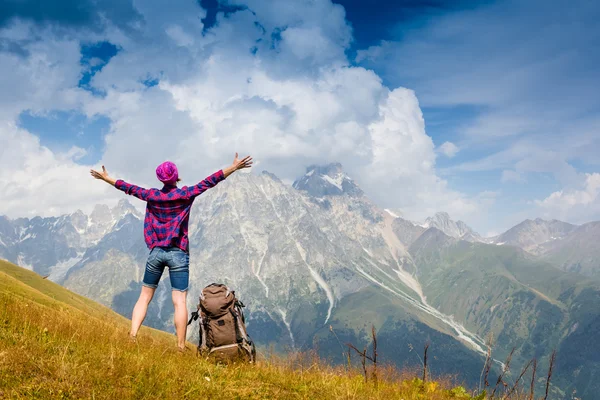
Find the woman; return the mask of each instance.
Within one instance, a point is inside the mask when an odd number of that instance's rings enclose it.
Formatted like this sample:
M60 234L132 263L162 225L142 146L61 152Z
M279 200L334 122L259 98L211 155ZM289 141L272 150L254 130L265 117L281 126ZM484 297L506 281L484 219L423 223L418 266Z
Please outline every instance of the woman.
M253 159L249 156L239 160L237 152L232 165L215 173L193 186L176 187L179 180L177 166L168 160L157 167L156 172L157 177L164 185L162 189L145 189L128 183L120 179L116 180L109 176L103 165L102 172L91 170L91 175L112 185L128 194L147 202L144 224L144 237L150 252L145 269L141 294L133 310L130 338L135 341L137 333L146 316L148 305L152 299L165 267L169 267L169 274L172 290L172 298L175 310L174 319L179 350L185 350L185 343L188 312L186 306L187 292L189 280L189 257L188 226L190 210L196 197L225 179L235 171L251 167Z

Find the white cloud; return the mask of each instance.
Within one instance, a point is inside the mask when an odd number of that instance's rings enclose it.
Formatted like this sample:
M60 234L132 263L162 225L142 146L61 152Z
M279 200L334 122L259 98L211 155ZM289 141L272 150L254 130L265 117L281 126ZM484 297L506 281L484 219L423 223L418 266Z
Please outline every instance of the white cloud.
M543 200L536 200L535 203L547 218L549 216L579 223L588 221L590 217L595 218L600 218L600 173L587 173L584 182L579 188L567 189L555 192L551 194Z
M167 35L179 46L185 47L190 46L194 43L194 38L183 30L181 26L177 25L170 25L166 30Z
M71 212L79 208L89 212L94 204L101 202L112 203L116 202L116 194L113 189L90 178L89 168L76 164L73 160L81 155L81 149L74 148L66 153L56 154L40 144L36 136L3 122L0 126L0 140L3 144L0 150L0 187L1 199L0 214L12 216L48 216Z
M450 158L453 158L459 151L460 150L458 146L451 142L448 141L439 146L438 151Z
M63 154L58 154L62 156L62 159L75 161L79 160L85 156L86 154L87 156L87 150L77 146L72 146L67 152Z
M428 126L444 126L444 134L460 142L461 155L459 163L441 171L466 182L478 179L477 171L497 171L503 182L520 181L525 176L543 175L565 187L578 180L578 171L573 164L596 170L599 163L600 145L600 97L593 82L600 82L600 52L595 51L600 33L598 3L589 1L555 2L548 8L543 0L520 1L483 2L477 6L433 16L414 29L400 30L396 40L384 42L358 53L357 60L363 65L375 68L389 83L407 85L415 90L422 105L430 109ZM490 214L490 219L502 223L506 220L506 206ZM530 180L529 193L538 191L537 198L542 197L543 184ZM524 206L519 202L519 193L515 193L509 206L514 208ZM498 183L490 180L489 187Z
M435 170L435 151L431 138L425 134L423 117L414 91L400 88L392 91L382 103L379 113L380 117L368 126L371 134L372 160L363 170L360 182L378 202L388 208L400 208L409 219L421 220L440 210L446 210L455 218L459 218L469 222L477 218L487 205L487 198L471 198L448 188L448 183L437 176Z
M106 138L102 160L111 174L147 186L156 184L154 169L159 162L170 158L178 163L184 183L196 181L230 162L234 152L253 155L261 167L289 182L302 173L307 164L340 161L366 192L383 206L399 209L409 218L422 219L437 211L446 210L454 217L471 223L493 203L496 194L486 193L470 197L451 189L435 172L435 146L427 134L418 101L413 91L404 88L388 89L373 71L350 66L343 53L352 38L341 7L324 0L304 2L290 0L272 3L249 1L252 12L242 11L224 19L206 36L201 35L202 25L196 20L185 17L194 14L193 10L171 11L163 15L145 3L140 11L147 20L131 35L110 27L104 37L92 36L96 40L107 39L123 49L92 79L91 84L106 91L105 98L95 97L75 88L80 70L77 41L67 38L68 54L58 52L58 42L50 35L34 46L35 59L52 59L36 67L39 73L54 72L59 82L34 81L39 89L23 96L23 100L4 121L9 125L24 108L53 109L52 98L65 99L58 102L61 107L77 108L88 115L103 114L111 118L111 129ZM34 135L14 128L3 130L3 138L21 158L17 163L1 158L3 192L0 214L22 215L62 213L117 197L118 193L89 178L88 168L74 163L82 154L78 148L60 156L40 145ZM4 77L18 85L31 85L28 67L34 59L25 63L14 61ZM148 89L139 82L149 76L160 77L160 84ZM287 25L275 42L271 41L273 29ZM451 143L445 146L445 152L455 154L458 149ZM80 41L90 39L85 33L78 32Z
M30 109L34 112L52 109L68 109L76 106L83 93L76 88L80 77L81 68L79 64L80 52L79 42L67 37L57 38L51 29L44 29L37 31L28 23L17 22L12 26L0 29L0 38L12 43L20 52L0 51L0 85L2 89L0 93L0 121L14 121L20 112ZM37 41L30 39L38 35L43 36L43 40Z

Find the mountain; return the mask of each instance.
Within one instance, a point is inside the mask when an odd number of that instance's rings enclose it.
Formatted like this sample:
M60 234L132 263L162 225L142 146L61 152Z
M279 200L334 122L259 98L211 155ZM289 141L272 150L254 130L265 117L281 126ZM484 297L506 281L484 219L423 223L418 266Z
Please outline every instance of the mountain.
M583 399L597 389L588 380L597 379L599 362L582 346L599 333L595 321L600 312L597 281L560 270L557 265L514 246L489 245L464 223L452 221L447 214L438 213L421 225L404 219L396 210L382 210L367 197L338 164L312 167L290 187L271 174L236 174L196 199L190 218L191 272L189 307L195 306L201 287L213 282L222 282L232 286L247 305L249 330L257 342L280 351L318 348L321 355L337 363L345 362L338 340L368 346L371 323L377 328L382 358L393 364L419 368L419 359L410 351L429 340L437 361L431 365L438 373L459 374L471 385L478 385L488 335L495 335L494 357L501 361L513 346L517 348L513 368L517 369L533 356L545 362L553 348L558 348L561 366L581 365L585 374L572 369L557 369L555 399L567 396L574 387ZM143 239L141 217L121 202L123 213L102 207L94 218L77 215L87 223L76 224L80 231L76 257L67 269L52 261L45 267L53 279L74 291L97 300L128 318L138 295L147 252ZM149 310L147 324L172 332L172 309L166 272ZM15 221L0 218L0 238L4 243L14 237ZM43 257L51 251L26 254L16 246L5 246L5 253L15 257ZM89 240L81 226L97 224L104 232ZM59 249L63 235L47 236L58 243L45 246ZM60 217L72 224L73 215Z
M600 330L600 313L592 310L600 310L600 280L592 280L577 274L569 274L517 247L468 242L449 237L442 232L432 228L423 234L410 248L419 272L419 280L430 304L445 314L452 315L470 331L482 337L492 336L495 342L494 351L498 359L504 359L514 346L516 350L513 359L513 365L522 365L528 360L535 357L541 362L548 362L549 349L557 349L557 384L567 395L576 389L578 398L593 398L600 385L590 382L597 382L600 375L600 360L595 352L589 352L589 343L595 342Z
M575 272L583 275L600 277L600 250L597 244L600 240L600 222L592 222L579 226L556 220L548 220L538 219L532 220L526 220L497 237L489 239L493 243L500 245L509 245L518 247L529 252L567 272Z
M82 259L86 249L98 242L114 228L119 220L127 215L132 215L141 218L136 209L127 201L123 199L112 209L105 205L97 205L89 216L78 210L74 214L45 218L39 217L10 220L5 217L0 217L0 257L30 269L42 275L50 275L51 280L61 280L68 270L75 265Z
M534 220L528 219L519 224L500 235L491 239L492 242L498 245L507 245L516 246L533 253L540 252L539 246L554 240L562 238L574 230L577 226L556 220L548 221L538 218Z
M425 222L421 226L426 229L429 228L435 228L443 232L448 236L472 242L482 242L483 240L480 235L462 221L453 221L447 213L443 212L438 212L432 217L427 218Z
M388 214L394 218L392 224L392 229L394 233L398 238L407 248L423 234L423 233L428 229L424 227L415 223L399 217L398 218L397 214L386 211Z
M295 189L305 191L310 195L317 198L321 198L325 196L335 196L346 195L359 197L363 195L362 191L348 175L343 170L341 164L337 163L333 163L323 166L313 165L307 168L306 174L295 181L292 185Z
M568 233L556 240L549 241L540 245L538 251L542 258L551 262L566 271L579 273L583 275L600 277L600 234L600 222L591 222L571 229Z
M458 361L441 363L432 367L441 373L461 373L472 385L477 381L483 360L482 341L424 302L420 288L413 276L415 269L407 249L394 233L395 219L375 206L358 190L340 194L322 195L322 203L306 192L286 185L269 173L258 174L236 174L201 196L194 205L190 221L191 264L189 306L193 306L202 287L211 282L223 282L234 288L247 305L249 313L249 327L256 341L283 351L287 348L310 349L317 345L322 355L344 363L337 341L333 347L330 325L342 339L358 344L366 343L371 324L375 325L381 338L383 359L399 364L419 365L417 356L409 357L409 343L418 348L429 338L439 359ZM139 292L139 286L147 252L144 247L141 221L131 216L112 228L111 232L84 253L81 260L66 274L62 283L65 287L95 299L128 316ZM166 273L149 311L151 326L172 330L172 308L168 292L168 278Z

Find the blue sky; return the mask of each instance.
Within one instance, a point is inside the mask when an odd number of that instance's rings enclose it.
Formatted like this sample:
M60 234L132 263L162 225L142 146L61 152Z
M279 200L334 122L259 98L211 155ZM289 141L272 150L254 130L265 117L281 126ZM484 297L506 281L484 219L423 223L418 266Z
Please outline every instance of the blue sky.
M420 101L429 134L437 145L449 140L461 148L454 158L440 157L437 164L443 174L455 188L468 193L485 188L501 192L496 205L517 213L529 199L542 197L571 184L576 185L583 174L598 171L598 157L589 153L599 150L600 134L598 120L600 101L597 90L600 85L600 29L597 22L600 17L600 3L586 1L448 2L383 2L373 11L363 2L342 1L355 30L357 52L370 48L360 56L358 64L373 68L390 87L401 85L414 89ZM515 171L521 175L518 182L502 180L503 170ZM532 150L510 158L510 150L525 144ZM368 14L376 15L379 25L362 18ZM575 141L581 141L585 146L577 146Z
M0 123L18 127L31 141L31 159L22 163L27 167L51 154L53 167L64 164L81 174L90 165L110 162L118 172L152 185L151 165L166 157L177 159L194 174L222 161L229 145L244 146L262 161L262 166L290 181L309 163L340 161L380 205L405 210L406 216L417 220L432 212L445 210L486 234L499 232L527 217L557 218L579 223L600 218L600 96L596 95L600 82L600 4L592 1L473 1L396 1L320 0L316 1L208 0L182 2L175 5L158 0L141 3L114 0L45 2L10 0L0 4L0 57L4 57L6 90L1 101ZM92 195L83 193L48 208L60 212L75 207ZM187 152L191 143L201 144L207 153L201 160ZM16 201L0 213L23 214ZM381 186L393 186L396 191L388 194ZM302 96L313 96L316 109ZM421 111L425 125L418 123ZM401 88L414 91L415 98ZM180 140L174 146L167 139Z

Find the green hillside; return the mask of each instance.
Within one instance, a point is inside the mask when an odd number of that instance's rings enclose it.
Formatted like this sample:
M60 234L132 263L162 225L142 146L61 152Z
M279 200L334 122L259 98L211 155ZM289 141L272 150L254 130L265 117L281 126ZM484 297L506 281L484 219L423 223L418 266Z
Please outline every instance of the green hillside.
M146 328L142 330L137 344L127 341L128 321L105 307L71 292L25 269L0 261L0 398L15 399L172 399L202 398L267 399L429 399L471 398L442 388L443 384L433 383L424 386L413 380L414 375L401 374L390 368L381 368L379 384L365 383L360 371L352 369L348 372L344 367L332 368L307 355L291 355L285 360L264 356L255 366L245 365L219 366L198 357L194 350L182 354L175 350L175 337L166 333Z
M374 287L370 287L344 297L337 305L329 324L336 331L336 339L326 327L318 331L315 337L321 355L334 362L343 364L345 355L341 352L337 338L345 343L350 342L361 348L370 346L372 325L377 331L379 357L381 361L395 365L405 369L415 369L421 366L420 353L426 343L430 344L429 354L433 361L429 365L430 371L436 375L449 376L457 376L460 383L466 387L477 387L485 358L458 341L449 332L449 328L438 320L427 321L425 312L421 319L416 318L405 301L390 293Z
M494 352L499 359L504 359L512 348L516 347L512 365L520 367L534 357L543 364L547 364L549 355L555 348L557 352L557 362L553 381L556 385L553 398L570 398L572 392L577 388L576 398L595 399L600 387L600 373L598 352L589 350L600 334L600 282L595 279L565 272L546 262L541 261L515 247L470 243L449 238L439 232L429 232L412 245L411 251L422 274L420 278L429 301L442 312L453 315L470 329L485 337L492 335L494 339ZM541 378L538 384L541 388L545 383Z

